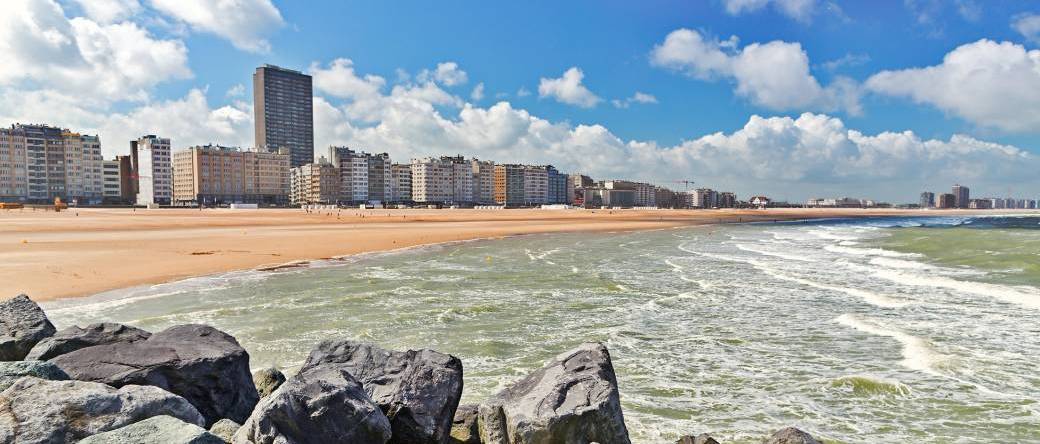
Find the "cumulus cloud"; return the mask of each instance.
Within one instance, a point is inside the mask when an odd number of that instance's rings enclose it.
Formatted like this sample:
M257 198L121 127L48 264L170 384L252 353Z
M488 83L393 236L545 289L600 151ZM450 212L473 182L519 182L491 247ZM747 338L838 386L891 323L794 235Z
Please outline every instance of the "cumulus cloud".
M541 78L538 89L539 97L545 98L550 97L560 102L585 108L592 108L603 100L581 83L585 75L580 68L575 67L571 67L559 78Z
M214 34L230 41L236 48L253 52L269 52L270 44L264 37L285 24L280 12L269 0L151 0L152 6L159 11L186 24L195 30Z
M726 41L705 38L699 32L688 29L680 29L672 32L651 53L651 64L675 70L699 80L730 79L735 82L737 95L747 98L756 105L775 110L822 110L827 111L844 110L850 114L857 115L861 113L859 86L849 78L839 77L828 86L822 86L810 72L809 58L799 43L776 41L765 43L753 43L740 48L735 36Z
M637 91L631 97L624 99L615 99L610 102L617 108L627 108L633 104L655 104L659 102L656 97L650 94Z
M431 82L436 82L449 87L464 84L468 82L468 76L466 72L460 69L456 62L444 62L438 64L435 70L423 69L416 77L417 81L422 83Z
M485 95L485 91L484 83L482 82L476 85L471 92L470 97L473 101L482 101Z
M5 5L5 13L0 15L0 53L4 54L4 62L0 69L0 86L19 86L32 89L49 89L77 95L83 100L103 101L120 100L144 100L153 86L171 79L189 78L192 74L187 65L187 48L178 40L162 40L154 38L148 31L132 23L103 24L81 17L69 19L58 4L50 0L35 1L13 0Z
M138 0L75 0L89 18L97 22L105 24L113 23L124 20L131 17L141 11L141 5Z
M817 0L723 0L726 12L732 15L739 15L744 13L755 12L771 5L778 11L783 14L799 21L809 21L815 12L818 5Z
M1010 42L997 42L985 39L963 45L945 55L941 64L925 67L880 72L869 78L865 84L868 89L879 94L908 98L917 103L927 104L976 124L1011 131L1036 132L1040 126L1040 50L1027 50L1023 46Z
M1016 16L1012 22L1012 28L1022 35L1027 40L1037 45L1040 45L1040 14L1027 13Z

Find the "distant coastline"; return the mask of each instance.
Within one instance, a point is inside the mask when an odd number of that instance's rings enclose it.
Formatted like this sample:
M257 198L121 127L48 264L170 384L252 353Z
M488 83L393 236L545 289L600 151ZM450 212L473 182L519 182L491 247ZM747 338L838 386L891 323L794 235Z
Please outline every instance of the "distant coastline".
M162 210L82 209L59 213L24 211L0 211L0 221L6 228L0 235L0 244L12 246L0 254L0 289L3 294L29 293L42 300L82 297L117 289L175 281L186 278L248 269L273 270L304 265L311 261L441 243L539 233L631 231L724 223L787 221L810 219L897 216L936 216L993 213L967 210L935 211L884 209L657 210L341 210L309 215L299 210Z

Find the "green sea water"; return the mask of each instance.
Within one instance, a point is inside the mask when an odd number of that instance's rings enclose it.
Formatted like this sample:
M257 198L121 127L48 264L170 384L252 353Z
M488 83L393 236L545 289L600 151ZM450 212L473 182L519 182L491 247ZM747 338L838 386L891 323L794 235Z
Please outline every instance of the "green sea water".
M891 236L882 239L878 243L881 247L895 251L922 254L928 262L944 266L983 271L987 273L978 279L988 282L1040 286L1040 229L1013 228L985 229L958 227L945 229L929 228L906 228L894 231Z

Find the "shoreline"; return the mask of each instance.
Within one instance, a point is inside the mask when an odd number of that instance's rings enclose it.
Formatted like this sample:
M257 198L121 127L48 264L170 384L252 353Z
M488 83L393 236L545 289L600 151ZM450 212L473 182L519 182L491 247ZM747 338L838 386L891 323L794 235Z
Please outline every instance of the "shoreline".
M564 233L627 232L732 223L772 223L837 218L858 218L906 216L978 215L979 211L942 211L830 209L708 210L350 210L307 215L298 210L158 210L71 209L62 213L24 212L0 212L0 224L12 229L0 232L0 245L8 245L10 249L0 254L0 294L28 294L40 302L92 296L123 289L169 283L186 279L232 272L261 271L269 272L310 266L312 262L346 258L365 253L381 253L465 241L473 241L536 234Z

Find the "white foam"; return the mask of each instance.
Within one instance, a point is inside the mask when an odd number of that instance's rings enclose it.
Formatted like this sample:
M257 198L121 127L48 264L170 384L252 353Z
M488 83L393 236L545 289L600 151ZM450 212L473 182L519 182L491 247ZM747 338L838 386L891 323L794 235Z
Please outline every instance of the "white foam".
M834 253L845 254L860 256L878 256L898 258L914 258L923 257L919 254L913 253L904 253L877 248L859 248L836 245L826 245L823 249Z
M751 245L740 244L736 244L736 247L741 250L756 253L762 255L776 257L784 259L806 262L816 262L813 260L802 256L760 249L759 249Z
M871 264L890 268L905 269L922 270L933 269L936 267L923 263L914 261L910 261L885 257L875 257L870 260Z
M839 286L835 286L823 284L809 280L786 275L778 271L764 267L762 271L771 276L778 279L801 284L820 289L844 293L854 297L860 298L869 304L884 308L899 308L910 304L910 302L900 300L883 295L859 289Z
M875 276L906 285L940 288L966 293L991 297L1005 302L1017 304L1032 309L1040 309L1040 290L1032 287L1014 287L995 284L959 280L943 276L926 276L899 272L891 270L879 270L874 273Z
M911 335L897 329L886 326L874 320L860 318L852 314L843 314L834 320L839 323L857 330L874 335L889 337L899 342L902 346L902 358L901 365L910 369L941 376L935 368L936 365L948 359L948 358L934 351L931 346L925 339Z

